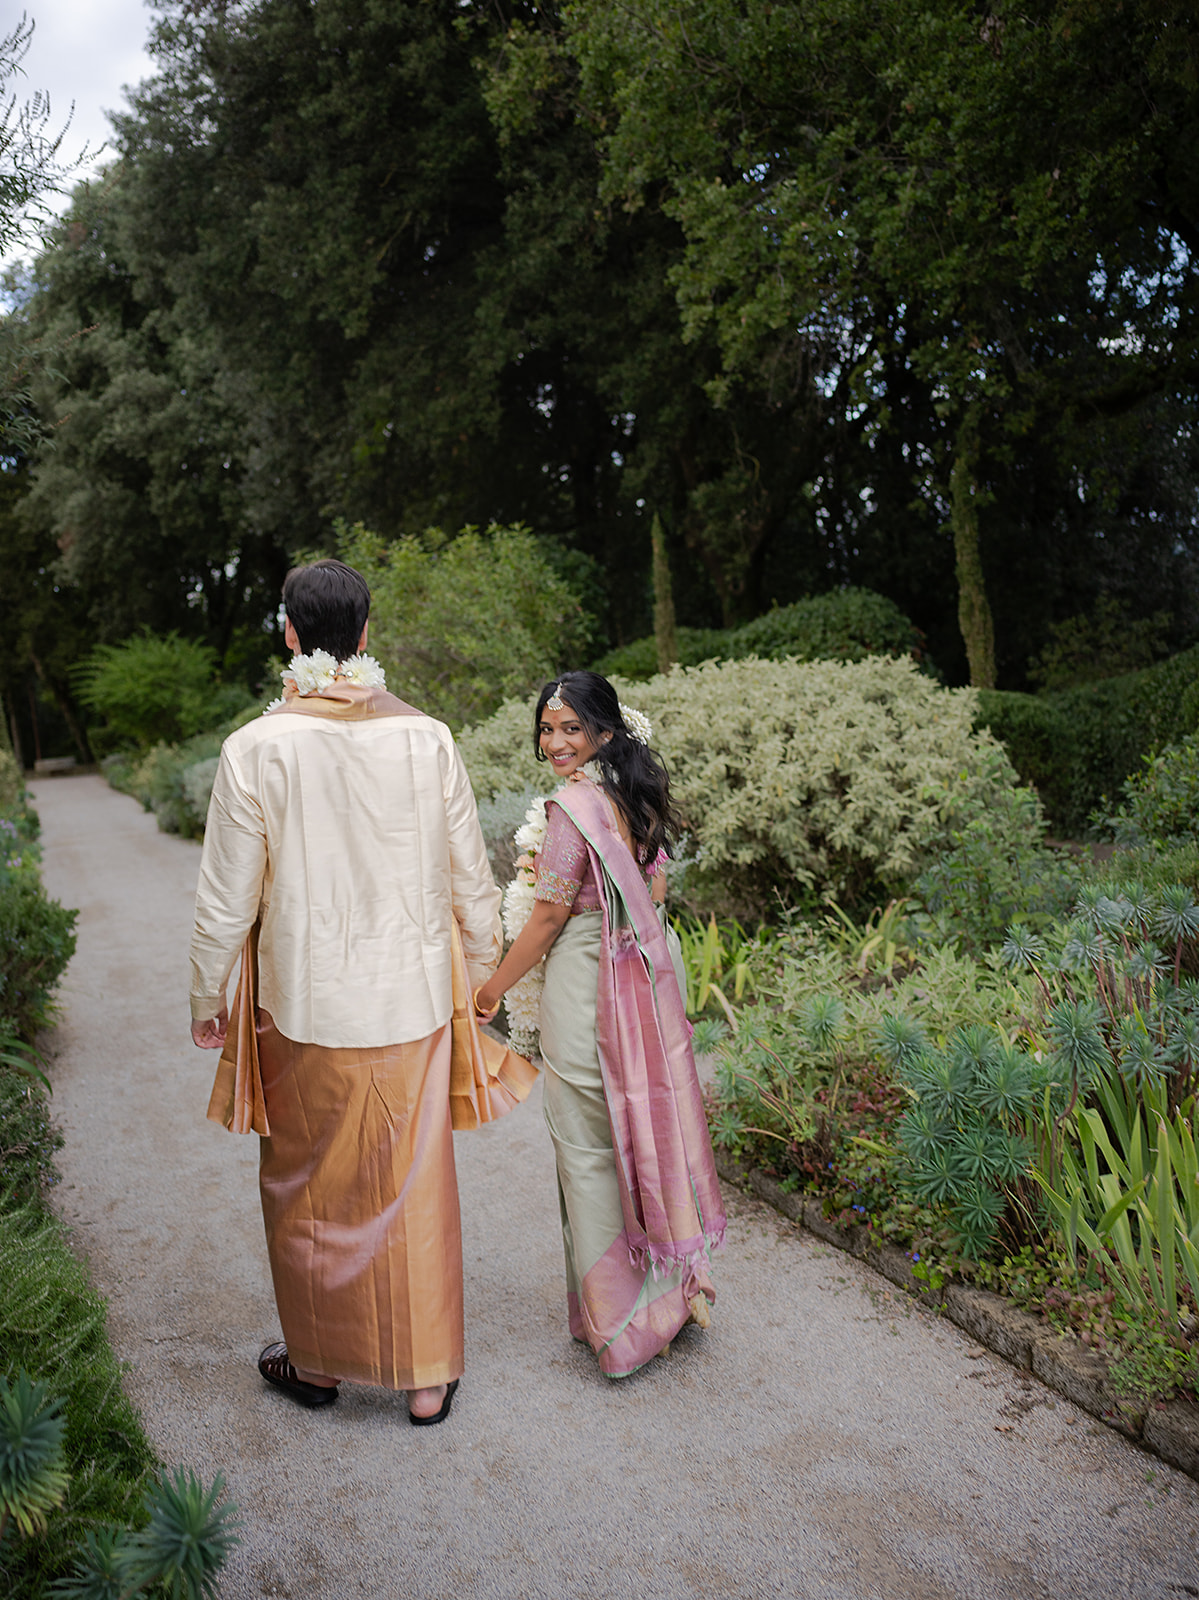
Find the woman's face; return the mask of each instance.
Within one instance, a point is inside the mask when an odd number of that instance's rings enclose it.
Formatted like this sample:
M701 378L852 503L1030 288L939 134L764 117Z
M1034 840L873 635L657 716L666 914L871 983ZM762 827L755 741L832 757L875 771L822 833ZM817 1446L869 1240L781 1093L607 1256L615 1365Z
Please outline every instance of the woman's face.
M565 778L579 770L595 755L597 747L591 740L571 707L564 706L559 710L543 709L539 727L539 746L557 776Z

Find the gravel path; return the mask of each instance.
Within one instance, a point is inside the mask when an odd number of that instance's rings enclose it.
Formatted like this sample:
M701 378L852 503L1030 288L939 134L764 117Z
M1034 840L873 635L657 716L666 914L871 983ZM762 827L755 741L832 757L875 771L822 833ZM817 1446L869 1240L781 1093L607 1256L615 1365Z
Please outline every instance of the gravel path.
M1199 1594L1196 1529L1199 1488L911 1304L867 1268L815 1242L761 1204L731 1191L729 1243L715 1265L718 1300L710 1332L685 1331L669 1356L622 1383L609 1383L567 1334L552 1157L538 1098L493 1127L456 1137L464 1224L468 1368L449 1423L431 1431L408 1427L404 1397L350 1386L330 1411L308 1413L262 1383L253 1365L260 1347L277 1334L256 1187L256 1139L230 1136L204 1119L214 1059L189 1043L185 962L199 847L157 833L153 819L93 776L38 781L48 891L81 910L78 951L63 987L52 1105L66 1135L58 1203L111 1306L111 1332L152 1440L165 1461L225 1474L244 1518L244 1538L222 1582L222 1598L400 1596L431 1600L679 1600L685 1597L793 1597L797 1600L1117 1600Z

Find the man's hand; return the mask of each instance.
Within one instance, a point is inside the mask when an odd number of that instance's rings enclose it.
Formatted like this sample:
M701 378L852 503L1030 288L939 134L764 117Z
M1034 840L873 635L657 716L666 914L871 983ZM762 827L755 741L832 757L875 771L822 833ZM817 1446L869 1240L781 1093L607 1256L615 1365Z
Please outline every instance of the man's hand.
M222 1007L218 1015L213 1018L202 1020L192 1020L191 1025L192 1038L196 1046L202 1049L222 1049L227 1036L228 1018L227 1007Z

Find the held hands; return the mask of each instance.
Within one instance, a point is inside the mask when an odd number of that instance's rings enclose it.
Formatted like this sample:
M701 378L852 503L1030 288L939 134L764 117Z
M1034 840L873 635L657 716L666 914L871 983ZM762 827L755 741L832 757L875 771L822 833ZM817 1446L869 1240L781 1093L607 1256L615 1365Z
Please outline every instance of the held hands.
M223 1006L215 1018L191 1021L191 1030L193 1041L198 1048L205 1049L222 1049L227 1037L228 1017L227 1008Z
M474 990L473 1001L476 1018L482 1022L490 1022L498 1012L501 995L496 995L493 1001L489 993L492 984L487 983Z

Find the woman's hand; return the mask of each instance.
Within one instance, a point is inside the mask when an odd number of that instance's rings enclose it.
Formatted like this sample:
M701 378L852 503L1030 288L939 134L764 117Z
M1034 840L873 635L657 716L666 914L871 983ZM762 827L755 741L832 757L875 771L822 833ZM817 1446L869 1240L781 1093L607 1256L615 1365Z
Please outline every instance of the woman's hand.
M483 1022L490 1022L497 1013L500 1005L501 995L497 994L493 997L488 994L490 984L485 984L474 990L473 1003L476 1017Z

